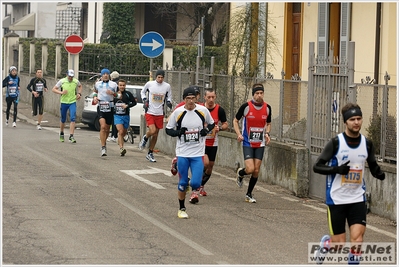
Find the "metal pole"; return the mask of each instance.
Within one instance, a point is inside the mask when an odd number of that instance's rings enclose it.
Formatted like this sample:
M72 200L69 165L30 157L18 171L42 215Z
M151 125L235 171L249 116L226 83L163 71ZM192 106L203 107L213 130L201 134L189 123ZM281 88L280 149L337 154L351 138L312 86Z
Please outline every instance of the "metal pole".
M314 116L313 111L313 99L314 95L313 90L313 79L314 67L315 47L315 43L310 41L309 46L308 68L308 95L307 116L307 126L306 124L307 133L306 146L310 154L311 150L311 137L312 133L313 117ZM309 162L311 162L310 159Z
M201 57L197 56L196 61L196 69L195 80L195 84L198 85L199 85L199 70L200 62L200 58Z
M75 55L74 54L69 56L71 56L71 67L72 65L71 70L72 68L75 72Z
M380 155L383 160L385 158L386 142L386 126L387 122L388 106L388 82L390 79L390 75L386 72L385 77L384 75L385 84L383 90L382 108L381 115L381 125L380 140Z
M209 76L210 77L209 80L209 87L212 88L213 88L213 83L214 67L215 58L213 55L211 58L211 64Z
M279 124L278 126L279 130L277 136L278 136L278 140L282 141L283 131L283 126L284 120L283 122L284 114L284 81L285 73L283 69L282 69L281 73L280 90L279 110Z
M349 89L348 94L349 102L355 103L357 102L356 97L357 99L356 92L356 88L354 85L354 71L355 51L355 42L351 41L352 42L348 42L348 83Z
M150 80L153 80L152 76L153 70L153 58L150 58Z

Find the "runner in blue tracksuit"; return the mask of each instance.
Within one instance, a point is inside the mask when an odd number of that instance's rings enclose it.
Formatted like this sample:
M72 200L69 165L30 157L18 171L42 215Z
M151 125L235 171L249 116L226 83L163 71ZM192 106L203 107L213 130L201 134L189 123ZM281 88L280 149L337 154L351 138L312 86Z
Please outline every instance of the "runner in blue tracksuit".
M2 87L6 87L6 106L7 104L6 113L6 125L8 125L11 106L13 103L14 105L13 120L13 127L16 127L17 109L19 99L20 89L20 79L17 75L17 69L15 66L11 66L9 70L9 75L3 80Z

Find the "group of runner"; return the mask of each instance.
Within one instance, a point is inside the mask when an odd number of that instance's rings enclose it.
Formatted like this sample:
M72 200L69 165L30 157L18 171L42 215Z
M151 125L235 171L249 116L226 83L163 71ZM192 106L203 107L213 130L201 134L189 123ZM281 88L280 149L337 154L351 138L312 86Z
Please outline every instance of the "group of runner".
M348 103L340 110L345 124L345 131L332 138L326 145L313 167L314 172L326 175L326 201L328 213L329 234L322 237L319 250L315 251L316 263L322 264L329 249L346 241L345 223L348 223L350 234L350 242L357 245L352 247L348 257L348 264L359 264L361 260L361 245L366 228L366 219L367 211L365 193L366 189L364 174L366 161L372 175L381 181L386 178L375 158L375 150L372 142L359 132L363 123L360 105ZM177 137L176 148L176 156L172 161L171 173L179 177L177 189L179 205L178 217L184 219L188 218L185 205L187 188L191 185L190 203L198 203L198 195L206 196L205 185L211 176L218 148L218 133L229 128L224 109L216 103L216 91L209 89L204 90L204 103L199 103L200 89L195 86L190 86L183 91L183 100L174 110L168 119L165 132L168 136ZM270 143L271 119L271 106L264 101L264 85L257 83L252 86L252 99L241 105L235 116L233 123L238 142L242 142L244 161L243 168L237 161L236 168L236 185L242 188L244 175L250 175L245 201L252 203L257 203L252 193L258 180L260 168L265 150L265 145ZM109 70L104 68L101 72L101 80L95 83L94 103L99 103L101 156L106 156L106 142L110 128L114 120L119 132L122 157L126 152L123 145L124 130L129 126L129 108L136 104L134 97L124 89L127 81L119 80L117 84L109 79ZM145 117L148 129L138 145L141 151L151 137L147 158L151 162L156 162L153 153L159 131L163 128L165 103L172 110L172 92L169 84L164 81L165 71L158 70L154 81L147 82L141 94L146 112ZM73 70L68 70L66 77L57 82L52 91L61 95L60 141L64 142L64 125L68 108L71 115L70 142L77 143L73 136L76 108L76 102L81 96L82 85L74 76ZM6 87L6 126L9 122L11 105L14 104L13 127L16 127L17 108L20 91L20 80L17 74L17 68L13 66L9 68L9 74L3 81L3 88ZM42 72L39 68L36 72L36 77L32 79L27 88L32 94L32 115L39 114L37 128L41 129L40 123L43 115L43 91L47 91L46 81L42 76ZM242 130L238 124L242 118ZM191 171L191 180L188 176Z

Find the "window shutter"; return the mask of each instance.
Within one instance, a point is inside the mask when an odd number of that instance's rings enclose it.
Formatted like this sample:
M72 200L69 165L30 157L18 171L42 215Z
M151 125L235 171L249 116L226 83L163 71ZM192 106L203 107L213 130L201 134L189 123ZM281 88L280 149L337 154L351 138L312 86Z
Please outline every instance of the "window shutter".
M328 48L329 26L329 3L319 3L318 6L318 34L317 39L318 37L317 56L320 57L327 58L328 56Z
M351 3L341 3L341 8L340 35L340 49L339 58L342 62L342 60L347 60L347 54L348 44L350 36L350 27L351 7Z

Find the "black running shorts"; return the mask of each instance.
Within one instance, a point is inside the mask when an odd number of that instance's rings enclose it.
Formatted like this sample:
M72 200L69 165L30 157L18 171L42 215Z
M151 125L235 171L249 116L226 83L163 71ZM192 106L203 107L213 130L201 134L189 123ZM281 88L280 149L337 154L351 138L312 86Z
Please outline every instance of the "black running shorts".
M251 159L257 159L262 160L263 158L265 147L254 148L246 146L243 146L243 150L244 160Z
M345 224L347 219L349 227L354 224L359 224L366 225L366 219L367 209L366 202L359 202L357 203L346 204L336 205L328 205L328 211L327 213L329 226L330 230L330 234L335 235L345 233Z
M209 156L208 157L209 161L215 162L218 147L216 146L206 146L205 149L205 154Z
M97 113L100 119L103 118L105 119L107 125L113 125L114 109L112 106L111 111L112 112L101 112L99 108L99 106L97 106Z

